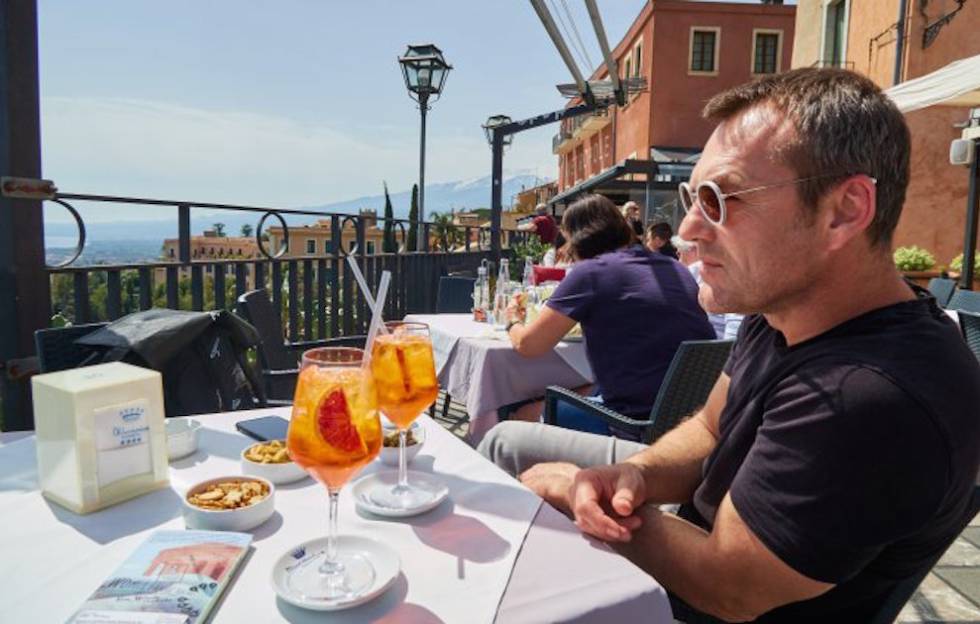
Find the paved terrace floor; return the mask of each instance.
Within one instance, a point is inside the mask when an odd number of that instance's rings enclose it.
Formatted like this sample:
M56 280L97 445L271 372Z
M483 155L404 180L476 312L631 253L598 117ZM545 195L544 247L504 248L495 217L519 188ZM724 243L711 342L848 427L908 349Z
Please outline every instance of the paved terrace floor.
M917 623L980 624L980 515L978 515L945 554L898 617L896 623ZM436 420L449 431L461 438L466 436L468 420L463 405L451 401L446 418L442 418L441 412L445 394L441 392L437 404Z

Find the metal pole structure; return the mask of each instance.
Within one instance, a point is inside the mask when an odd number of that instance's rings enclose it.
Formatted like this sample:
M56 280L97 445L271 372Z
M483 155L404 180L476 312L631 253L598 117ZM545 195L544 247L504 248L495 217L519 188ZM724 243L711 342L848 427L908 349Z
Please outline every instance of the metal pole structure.
M898 16L896 26L897 30L896 35L896 46L895 59L893 71L893 81L892 85L898 85L901 81L902 74L903 56L905 44L905 29L907 0L899 0Z
M970 169L970 174L967 203L966 226L960 288L972 291L974 275L974 265L977 242L977 232L980 209L980 140L974 139L972 147L974 153Z
M584 0L606 65L608 74L613 86L617 102L620 106L624 106L626 102L626 94L618 74L618 67L615 59L613 59L600 14L596 5L595 0Z
M419 191L417 247L418 251L428 250L428 242L425 237L424 227L425 219L424 199L425 191L425 152L426 130L426 115L428 108L428 94L420 94L419 105L421 113L420 156Z
M501 130L502 126L492 128L492 176L491 199L491 253L494 264L499 266L501 251L502 173L503 147L503 140L505 135Z
M584 100L590 104L593 104L593 96L575 61L543 0L529 0L567 67L576 83L579 92Z
M32 369L30 357L34 354L33 331L47 326L50 315L50 289L45 266L42 211L40 201L0 197L0 337L0 390L4 430L30 429L32 421L32 411L26 374ZM37 29L37 5L35 0L26 0L19 2L0 2L0 175L29 178L41 178Z

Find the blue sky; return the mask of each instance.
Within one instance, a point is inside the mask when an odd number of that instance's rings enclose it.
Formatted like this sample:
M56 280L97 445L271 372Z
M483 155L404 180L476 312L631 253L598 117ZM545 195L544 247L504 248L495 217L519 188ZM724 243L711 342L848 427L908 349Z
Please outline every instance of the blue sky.
M394 191L408 188L418 177L418 111L407 96L396 60L408 43L432 42L440 46L455 68L429 116L427 179L431 182L476 178L489 174L490 156L480 125L490 114L501 113L520 119L564 106L553 85L571 79L527 0L459 0L393 1L280 0L273 2L174 0L141 3L130 0L39 0L40 77L44 174L65 191L282 206L321 204L379 192L384 179ZM554 178L558 164L550 149L554 125L517 136L505 159L505 168ZM616 44L640 10L645 0L598 0L610 41ZM600 56L581 0L549 0L559 12L568 4L594 63ZM87 219L119 219L121 214L95 210Z

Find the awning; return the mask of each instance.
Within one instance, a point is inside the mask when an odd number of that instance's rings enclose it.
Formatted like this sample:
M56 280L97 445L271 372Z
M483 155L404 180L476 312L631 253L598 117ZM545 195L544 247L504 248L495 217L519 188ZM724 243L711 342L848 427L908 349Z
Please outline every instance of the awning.
M643 192L647 190L677 190L676 182L663 182L655 180L661 168L652 160L627 159L564 191L550 200L548 204L553 208L559 205L567 205L585 193L596 193L608 196L625 196L632 192ZM646 180L621 180L622 177L631 174L643 174Z
M956 106L980 106L980 55L956 61L924 76L899 84L885 91L903 113L925 108L933 105Z

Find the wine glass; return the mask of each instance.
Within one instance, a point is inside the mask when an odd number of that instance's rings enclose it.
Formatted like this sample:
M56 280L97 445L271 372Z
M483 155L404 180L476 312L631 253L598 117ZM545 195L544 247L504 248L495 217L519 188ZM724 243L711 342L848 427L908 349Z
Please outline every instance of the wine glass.
M377 504L394 510L407 510L422 506L434 500L437 493L417 485L410 484L407 477L406 446L407 430L418 416L434 403L438 395L438 386L428 325L423 323L396 321L384 323L389 333L378 335L374 340L371 357L371 370L377 392L379 408L399 430L399 457L398 484L391 488L380 487L371 492L371 499Z
M329 518L327 548L323 553L304 562L287 573L287 583L291 590L307 599L332 604L355 598L366 591L374 581L375 569L363 554L339 551L337 543L337 519L339 494L342 487L353 475L378 455L383 440L373 380L368 368L362 364L366 354L363 350L351 348L319 348L306 351L303 355L287 437L287 446L291 459L310 473L313 478L325 485L329 494Z

